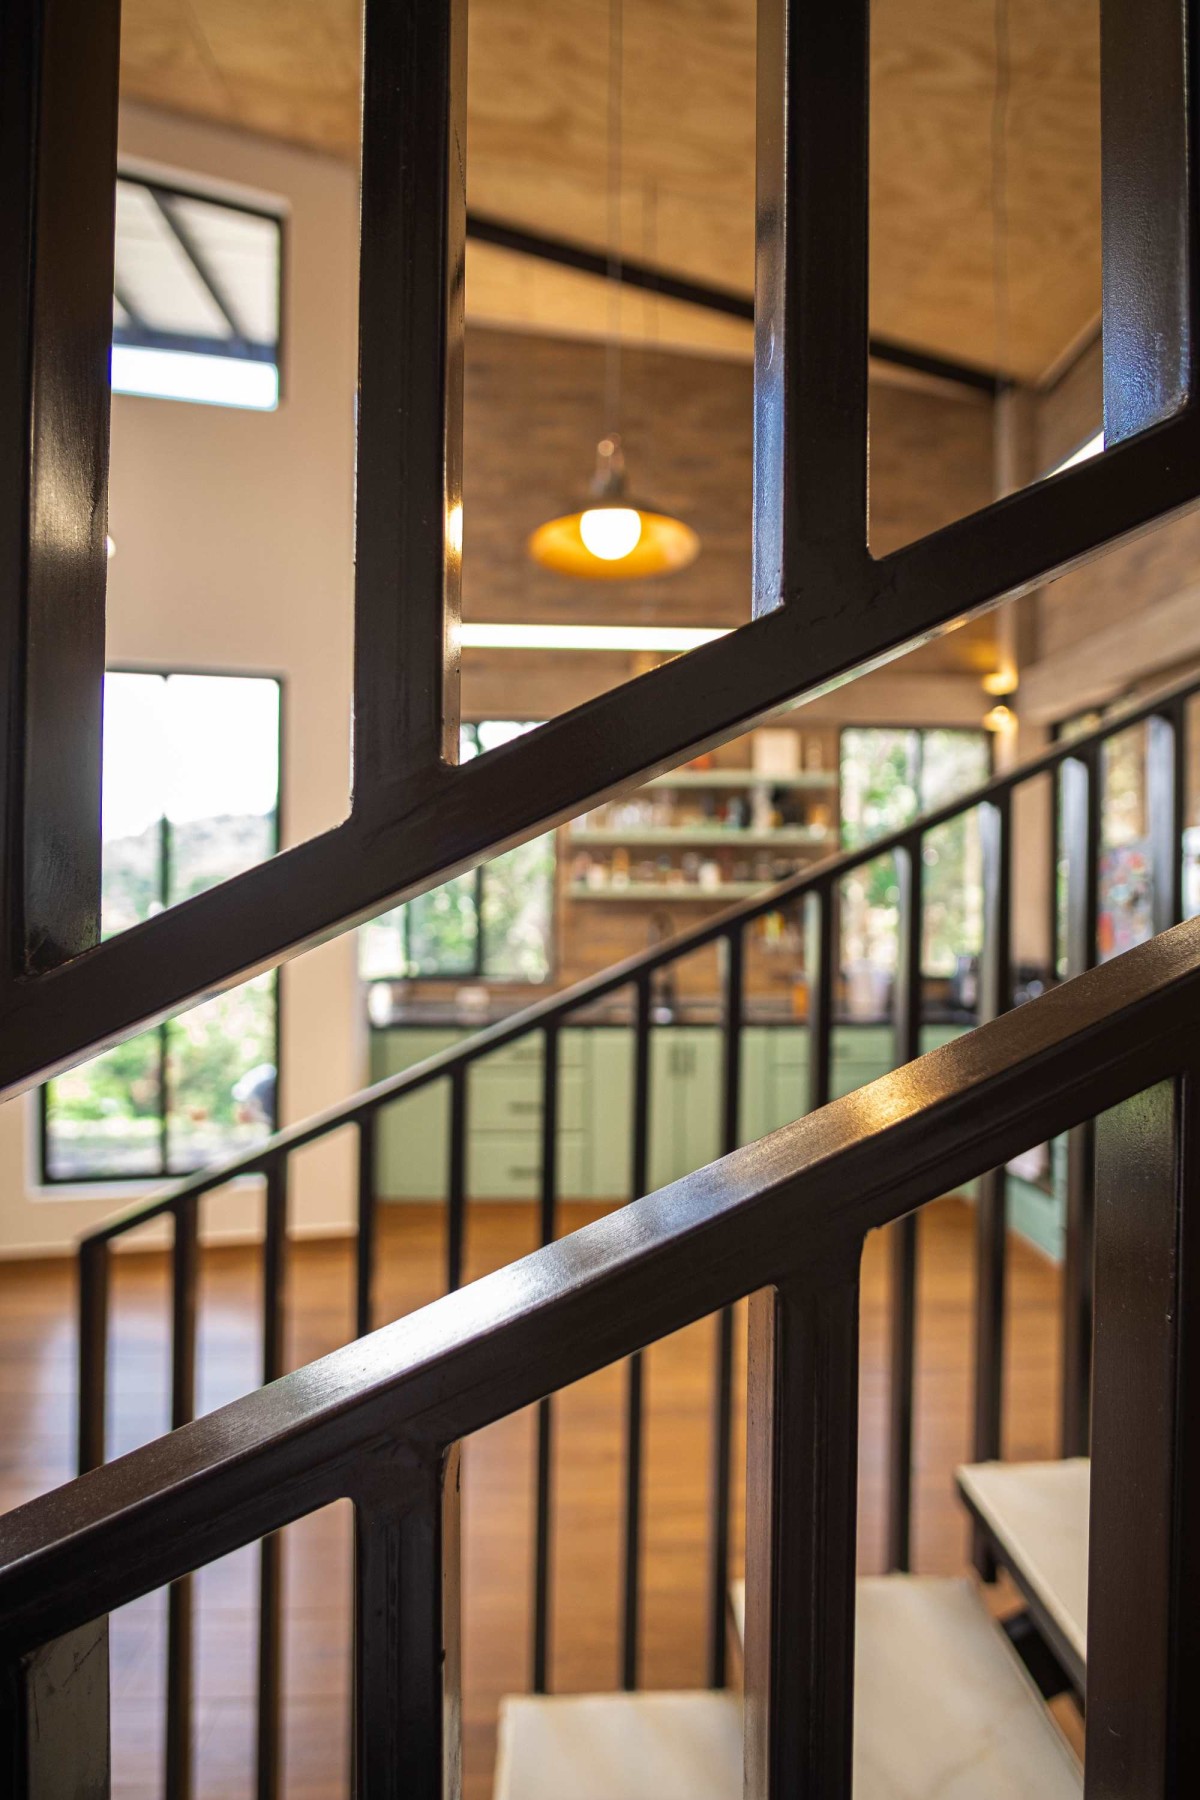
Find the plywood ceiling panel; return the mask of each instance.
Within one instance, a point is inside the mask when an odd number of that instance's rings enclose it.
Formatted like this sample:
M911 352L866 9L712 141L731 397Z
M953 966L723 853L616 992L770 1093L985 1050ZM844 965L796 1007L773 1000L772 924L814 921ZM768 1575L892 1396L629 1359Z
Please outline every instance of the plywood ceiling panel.
M997 184L995 0L874 0L872 60L872 327L875 332L942 355L1008 368L1029 381L1040 377L1093 322L1099 303L1099 103L1098 0L1007 0L1011 76L1004 157L1006 180ZM753 273L754 0L626 0L623 225L625 249L693 277L748 290ZM605 171L606 0L471 0L468 190L473 208L602 248L606 242ZM126 94L346 156L357 153L360 17L356 0L124 0L123 79ZM545 328L545 308L561 305L560 329L571 329L571 296L495 274L475 282L486 317Z

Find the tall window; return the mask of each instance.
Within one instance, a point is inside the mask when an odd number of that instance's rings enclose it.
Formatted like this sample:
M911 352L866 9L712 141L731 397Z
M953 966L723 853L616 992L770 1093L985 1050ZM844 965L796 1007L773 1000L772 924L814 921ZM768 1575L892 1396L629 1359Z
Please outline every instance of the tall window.
M117 180L113 322L112 383L114 392L269 411L278 404L282 224L270 211L179 190L151 180L123 176Z
M270 857L278 848L280 685L272 678L112 671L105 678L102 841L102 936L110 937ZM48 1083L41 1091L41 1174L48 1183L181 1175L251 1145L275 1129L278 1051L276 976L256 978L112 1049Z
M843 848L855 849L903 828L915 817L947 803L990 779L991 741L984 730L937 727L915 728L843 728L840 747L840 782ZM923 877L924 925L923 971L929 975L952 976L962 961L979 952L982 926L981 858L977 818L967 813L925 835ZM853 954L867 961L893 962L896 913L895 871L890 857L868 865L847 883L844 933Z
M551 832L491 859L486 864L386 913L363 928L360 938L360 971L365 980L416 978L480 978L524 982L544 982L551 973L555 861L554 836ZM489 721L462 726L460 755L464 762L533 728L530 723Z

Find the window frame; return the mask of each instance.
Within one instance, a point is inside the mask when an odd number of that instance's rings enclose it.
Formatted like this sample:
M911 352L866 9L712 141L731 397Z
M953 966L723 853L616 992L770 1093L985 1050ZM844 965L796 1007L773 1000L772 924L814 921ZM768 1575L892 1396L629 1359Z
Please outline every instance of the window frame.
M169 1018L150 1028L159 1039L159 1070L158 1118L161 1168L154 1172L128 1175L112 1172L52 1174L49 1167L49 1081L37 1086L37 1150L36 1187L50 1191L116 1189L127 1191L160 1186L164 1183L185 1179L188 1172L174 1172L168 1166L169 1083L167 1078ZM277 784L270 856L278 855L282 844L285 797L286 680L279 672L244 668L233 669L185 664L166 665L124 662L106 668L105 674L150 676L165 679L176 676L207 678L264 680L273 682L278 689ZM273 1044L276 1082L268 1136L279 1129L282 1068L283 983L281 966L272 971L274 1008ZM169 820L160 820L160 892L165 907L170 875Z
M956 732L981 737L986 741L988 780L995 776L995 734L981 724L972 726L955 722L897 723L872 719L864 721L851 721L838 726L838 750L837 759L839 811L838 828L839 850L844 853L848 848L844 838L845 819L842 810L842 793L843 741L847 732L881 731L914 734L918 737L918 752L916 768L918 807L916 816L920 816L920 784L924 767L924 735L931 732ZM867 848L866 843L852 848Z
M162 173L135 160L119 160L116 180L137 186L169 203L173 199L190 200L269 222L277 231L276 286L276 328L273 358L254 357L227 346L224 341L147 328L143 334L121 334L121 345L221 357L233 362L253 361L273 366L276 373L276 399L274 408L250 408L254 411L276 411L286 398L287 291L288 287L290 217L285 203L231 191L227 184L219 183L216 189L206 187L204 175L197 175L194 181L179 172ZM209 404L228 410L242 410L227 401L198 401L177 395L124 395L123 390L114 390L121 397L158 399L186 405ZM112 344L117 347L119 326L113 325ZM114 273L114 299L118 297ZM197 266L198 278L205 280ZM242 340L248 351L250 341Z
M469 983L501 987L544 988L553 984L558 961L558 940L556 912L558 892L558 867L557 828L542 834L553 839L554 868L551 877L551 917L548 937L546 975L540 980L518 975L489 973L483 968L485 937L483 926L485 885L490 859L465 872L472 876L477 927L470 967L459 970L434 972L408 969L402 973L361 977L365 989L402 982ZM460 722L460 731L477 733L481 727L494 721L490 718L465 719ZM408 915L405 911L405 961L408 962ZM475 757L492 753L479 747L477 736ZM517 720L530 728L538 721ZM460 882L464 875L450 878Z

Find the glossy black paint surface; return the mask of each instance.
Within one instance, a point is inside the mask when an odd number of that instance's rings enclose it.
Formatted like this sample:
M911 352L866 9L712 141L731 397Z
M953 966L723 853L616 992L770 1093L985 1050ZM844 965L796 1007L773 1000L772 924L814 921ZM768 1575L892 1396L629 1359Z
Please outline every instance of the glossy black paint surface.
M865 549L867 0L827 10L762 0L757 394L755 623L675 660L460 768L450 763L457 710L457 518L460 449L465 0L367 0L365 36L361 354L353 807L346 824L102 944L67 940L54 918L65 892L20 861L19 918L46 972L28 978L17 955L0 968L0 1091L7 1093L444 878L745 726L770 709L916 644L954 620L1093 555L1099 547L1193 503L1200 488L1200 424L1192 404L1110 451L880 560ZM1112 393L1191 393L1195 174L1189 148L1196 64L1183 71L1179 0L1151 0L1152 21L1135 53L1105 56L1106 381ZM28 292L53 309L55 265L28 233L29 200L42 176L42 142L103 166L112 106L91 126L66 106L73 34L45 35L52 59L36 58L41 24L77 10L115 42L116 0L13 0L3 15L4 57L19 73L0 222L32 287L18 286L3 377L18 408L4 463L36 507L53 490L65 541L98 543L93 487L55 483L56 458L84 453L87 435L68 426L26 466ZM99 748L85 689L100 682L99 642L89 605L86 654L52 756L32 768L19 730L9 732L7 845L35 838L85 861L90 851L73 813L76 789L35 810L36 785L59 765L96 770ZM23 620L36 593L22 513L2 514L6 603ZM21 625L8 624L8 693L19 714L37 690ZM87 281L87 331L109 332L110 287ZM66 379L67 335L38 336L49 382ZM31 138L21 83L41 83L40 140ZM89 418L104 401L94 371L75 396ZM1157 273L1150 305L1140 288L1147 231ZM83 201L64 213L64 231L84 229ZM1155 104L1141 104L1152 68Z

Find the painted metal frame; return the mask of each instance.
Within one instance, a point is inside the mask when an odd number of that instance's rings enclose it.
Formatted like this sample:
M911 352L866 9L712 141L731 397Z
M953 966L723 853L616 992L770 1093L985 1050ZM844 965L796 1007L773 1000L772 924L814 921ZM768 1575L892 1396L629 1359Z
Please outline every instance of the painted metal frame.
M245 1176L263 1176L267 1191L261 1314L264 1345L281 1344L289 1295L280 1275L286 1255L290 1154L350 1125L358 1140L354 1334L365 1337L376 1321L379 1130L386 1109L437 1083L450 1090L445 1209L447 1291L461 1282L468 1226L467 1145L474 1070L499 1048L522 1041L542 1044L538 1236L544 1246L559 1236L560 1034L587 1021L594 1003L626 996L633 1047L629 1199L645 1193L654 1106L651 999L659 974L706 945L717 947L722 966L721 1150L729 1154L741 1145L747 929L769 912L808 913L813 936L807 967L811 1032L807 1090L795 1093L796 1115L827 1102L833 1084L834 960L839 890L845 878L884 857L893 858L900 895L893 1041L896 1066L914 1062L921 1050L924 847L928 833L972 813L978 817L983 849L984 921L978 1018L993 1019L1012 1005L1013 796L1067 766L1097 780L1104 741L1144 722L1154 745L1147 801L1160 829L1155 864L1155 924L1161 932L1180 920L1184 800L1190 753L1189 723L1200 680L1197 676L1146 698L1137 709L1002 775L888 836L810 868L685 933L533 1005L219 1166L199 1172L87 1234L79 1250L79 1467L84 1473L107 1458L108 1326L115 1242L157 1217L172 1219L172 1424L177 1428L195 1417L199 1212L206 1196ZM911 1568L920 1217L913 1210L891 1225L889 1384L885 1497L887 1568ZM973 1459L1000 1456L1004 1407L1007 1178L1002 1164L982 1174L976 1206ZM709 1685L725 1685L734 1391L732 1314L726 1306L716 1318L706 1604ZM1074 1159L1067 1203L1074 1225L1061 1293L1063 1453L1084 1447L1089 1423L1093 1231L1090 1174ZM627 1690L640 1684L645 1486L642 1363L635 1356L624 1374L619 1679ZM530 1681L535 1693L550 1686L554 1522L554 1400L546 1395L537 1411ZM258 1744L261 1800L271 1800L283 1728L276 1652L281 1616L275 1552L264 1548L260 1565ZM185 1582L173 1588L165 1728L171 1795L185 1800L190 1754L193 1637ZM1098 838L1085 835L1070 880L1070 911L1080 916L1097 879ZM995 1547L983 1532L976 1534L976 1565L989 1580L995 1574ZM264 1381L283 1372L277 1353L263 1362Z
M317 1362L8 1514L0 1541L0 1765L15 1796L64 1791L106 1794L107 1720L75 1635L112 1610L215 1560L343 1497L356 1505L355 1743L357 1800L454 1800L458 1787L457 1447L461 1439L640 1349L747 1295L751 1296L747 1473L746 1794L760 1800L849 1794L852 1745L859 1265L864 1236L1047 1137L1094 1119L1104 1152L1097 1208L1095 1433L1092 1488L1086 1795L1122 1800L1181 1793L1197 1748L1195 1605L1200 1574L1191 1528L1200 1476L1193 1424L1200 1266L1193 1241L1198 1142L1200 921L1191 921L806 1118ZM57 1732L31 1744L24 1721L36 1715L47 1648L64 1640L65 1674L57 1685ZM76 1773L89 1756L93 1787Z
M10 871L0 923L0 1093L8 1093L538 832L792 700L815 694L1195 501L1200 490L1200 418L1194 404L1197 193L1192 151L1197 80L1191 0L1104 0L1104 176L1106 453L878 560L867 551L867 300L868 0L828 8L760 0L754 621L466 766L457 765L466 0L366 0L353 793L345 824L105 944L98 940L99 687L103 664L104 548L112 235L105 227L116 169L117 0L8 0L0 17L0 233L14 276L0 285L0 649L6 705L3 841Z

